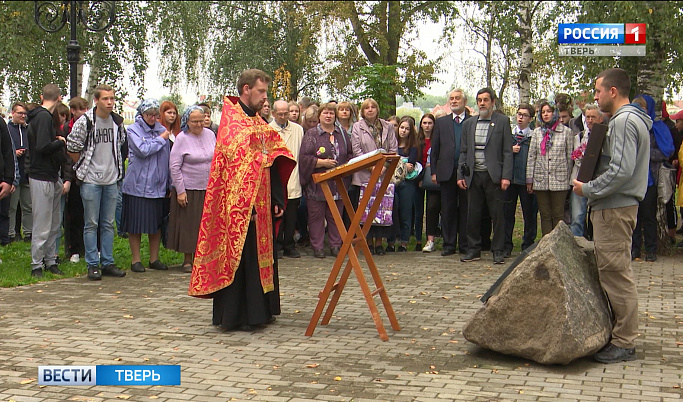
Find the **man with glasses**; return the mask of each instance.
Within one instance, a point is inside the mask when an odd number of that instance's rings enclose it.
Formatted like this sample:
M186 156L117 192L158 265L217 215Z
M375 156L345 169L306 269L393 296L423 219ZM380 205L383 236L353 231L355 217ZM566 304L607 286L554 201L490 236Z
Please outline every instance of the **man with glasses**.
M524 222L524 233L521 247L523 251L534 243L537 235L537 222L538 208L535 194L528 194L526 186L526 172L527 160L532 134L529 125L534 116L534 109L531 105L522 103L518 108L516 116L516 126L512 132L513 174L510 185L505 192L504 216L505 224L505 235L504 258L510 257L513 247L512 237L515 223L515 219L518 197L521 205Z
M113 257L114 221L118 189L117 182L123 175L123 157L121 150L126 137L122 116L112 112L115 101L114 89L107 85L99 85L94 92L95 107L89 110L76 121L68 138L67 147L70 156L75 163L76 175L81 182L81 196L83 204L85 225L84 230L85 258L88 269L88 279L100 281L103 275L122 277L126 273L115 266ZM97 235L99 230L100 236L100 255L98 258Z
M12 106L12 118L8 125L9 132L15 148L15 153L19 170L19 184L16 188L15 192L11 194L9 213L9 229L8 233L10 240L17 240L21 239L21 233L16 228L16 220L17 208L21 207L21 222L24 241L30 242L32 234L32 205L29 184L28 173L25 168L26 160L26 154L28 147L27 127L26 123L27 115L27 107L24 103L18 102Z
M287 102L283 100L274 101L273 108L274 121L270 122L270 126L280 135L297 162L287 184L287 191L288 201L280 228L276 241L276 247L278 258L285 256L292 258L300 258L300 253L296 250L294 238L297 218L297 212L302 194L302 190L299 178L298 166L299 156L299 152L304 134L303 129L300 125L289 121L289 107Z

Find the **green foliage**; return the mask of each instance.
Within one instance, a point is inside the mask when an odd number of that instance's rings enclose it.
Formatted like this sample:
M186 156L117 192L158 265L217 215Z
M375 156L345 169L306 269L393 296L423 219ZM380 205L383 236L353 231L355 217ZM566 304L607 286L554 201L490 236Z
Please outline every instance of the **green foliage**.
M59 267L66 275L58 276L44 271L44 277L40 279L33 278L30 274L31 254L30 243L20 242L15 242L1 248L0 255L2 262L0 266L0 287L11 287L64 278L75 277L86 277L87 269L83 255L80 262L75 264L68 261L63 262ZM114 242L114 256L115 264L120 268L128 271L126 275L144 275L144 273L134 273L129 271L131 260L130 248L126 239L115 237ZM169 273L175 269L172 265L182 264L183 254L166 249L162 246L159 253L159 259L170 267ZM149 258L148 236L142 236L141 255L143 265L147 266ZM102 280L117 280L117 278L106 277Z
M681 11L683 7L683 2L679 1L656 2L624 1L617 2L583 1L579 3L578 13L574 22L583 23L619 23L630 22L647 24L646 57L623 57L619 58L603 57L586 58L588 57L555 57L552 65L561 73L566 90L576 92L593 87L595 78L604 69L614 67L622 68L629 72L632 82L632 94L650 90L653 80L657 80L657 86L673 91L681 89L681 71L683 71L683 37L677 34L680 28ZM554 55L558 54L556 41L552 46ZM647 77L642 74L649 69L652 75ZM662 98L662 93L651 93L657 98Z
M3 28L0 32L0 73L4 78L3 90L10 91L10 101L38 101L43 86L49 83L55 83L63 89L63 94L68 94L69 66L66 56L66 45L70 37L69 22L57 33L44 32L34 21L34 2L0 1L0 24ZM145 2L127 1L118 1L116 7L116 20L112 27L103 32L88 32L80 22L77 29L77 39L81 47L81 58L84 63L90 64L93 73L97 75L94 82L112 84L117 90L117 96L124 97L128 94L124 82L126 68L131 67L133 72L132 76L128 77L133 84L139 86L139 96L144 90L142 86L147 65L148 43L146 39L146 33L152 17L149 13Z
M319 12L327 16L327 24L334 28L336 36L341 39L339 46L328 55L328 59L332 61L332 67L327 70L328 91L334 95L348 95L358 76L366 74L359 69L364 66L382 65L396 67L395 87L387 87L386 99L393 99L388 110L381 110L388 115L395 114L395 95L401 95L409 99L420 97L424 93L420 90L434 81L440 59L430 60L425 52L410 45L408 39L424 21L438 22L443 17L448 18L453 15L455 8L451 2L445 1L347 1L345 2L316 2Z
M374 65L360 67L359 71L354 80L355 85L358 89L354 96L357 99L362 99L373 98L379 105L379 109L380 117L387 118L395 113L395 97L393 96L397 84L396 80L397 70L397 66L388 66L380 64L372 64Z
M262 2L240 1L227 2L194 1L190 2L152 2L156 14L168 16L155 25L155 35L160 44L162 75L165 85L175 89L182 83L189 82L197 85L198 91L208 95L213 100L218 100L225 94L236 94L235 83L240 73L247 68L260 68L271 75L282 65L291 73L291 92L287 97L294 100L301 94L316 95L320 85L319 78L320 63L315 40L320 24L320 18L308 12L308 2L284 2L266 1Z

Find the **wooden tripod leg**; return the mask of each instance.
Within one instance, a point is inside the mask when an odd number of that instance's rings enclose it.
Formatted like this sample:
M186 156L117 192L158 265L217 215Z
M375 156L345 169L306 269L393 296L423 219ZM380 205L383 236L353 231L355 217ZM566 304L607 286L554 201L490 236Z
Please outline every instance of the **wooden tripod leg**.
M385 328L383 324L376 305L374 301L373 295L366 281L361 268L360 265L352 264L360 286L369 308L374 322L379 334L381 341L388 341L388 336Z

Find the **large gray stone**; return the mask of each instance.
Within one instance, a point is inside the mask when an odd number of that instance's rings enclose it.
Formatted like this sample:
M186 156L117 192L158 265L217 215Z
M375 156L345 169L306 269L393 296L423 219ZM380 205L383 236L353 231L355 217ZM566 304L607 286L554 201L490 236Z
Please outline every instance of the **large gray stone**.
M533 360L545 364L567 364L576 359L595 353L609 342L612 327L607 300L600 285L592 242L574 237L566 224L561 222L554 230L542 239L534 250L502 281L497 290L463 327L463 335L469 341L488 349Z

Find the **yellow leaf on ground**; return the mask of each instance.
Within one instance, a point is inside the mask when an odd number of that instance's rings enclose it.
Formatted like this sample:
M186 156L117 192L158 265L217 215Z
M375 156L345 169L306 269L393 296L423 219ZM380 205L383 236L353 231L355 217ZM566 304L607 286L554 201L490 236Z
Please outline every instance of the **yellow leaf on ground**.
M334 377L334 381L340 381L343 379L339 376L335 376L337 377Z
M122 395L117 395L116 398L119 399L123 399L125 400L130 399L131 395L127 395L121 394Z
M30 378L32 379L23 380L19 383L22 384L29 384L34 382L37 380L34 378Z
M309 364L305 366L308 368L315 368L319 367L319 364L317 363L313 364Z

